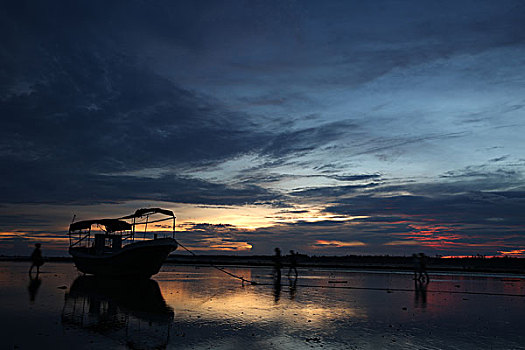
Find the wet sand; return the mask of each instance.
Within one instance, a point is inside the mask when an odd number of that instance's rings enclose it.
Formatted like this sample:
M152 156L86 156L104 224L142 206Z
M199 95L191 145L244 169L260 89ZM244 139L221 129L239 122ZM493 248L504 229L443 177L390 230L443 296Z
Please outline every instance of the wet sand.
M330 269L299 269L299 279L289 279L284 268L280 284L273 280L271 267L227 267L228 271L259 283L255 285L245 284L210 267L166 265L152 280L143 282L102 282L88 277L81 277L71 263L45 263L37 280L28 276L28 264L23 262L0 262L0 328L2 332L2 348L9 349L51 348L55 349L156 348L181 349L297 349L312 348L335 349L525 349L525 335L522 324L525 313L525 278L517 275L432 273L429 285L415 285L412 273L397 271L369 271Z

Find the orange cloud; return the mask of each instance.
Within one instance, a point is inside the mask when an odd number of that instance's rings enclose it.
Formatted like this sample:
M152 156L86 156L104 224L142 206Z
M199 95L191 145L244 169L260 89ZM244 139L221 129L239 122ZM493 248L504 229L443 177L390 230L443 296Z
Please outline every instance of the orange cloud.
M465 238L460 235L453 232L455 228L444 225L436 224L414 224L414 223L407 226L414 231L396 234L407 239L389 242L384 245L423 245L435 248L444 248L459 245L455 241ZM469 245L467 244L461 243L460 245Z
M504 256L511 257L525 257L525 249L515 249L517 250L503 251L498 251L498 253L500 253L503 258Z
M366 243L358 241L354 241L346 242L335 240L316 240L312 248L316 249L323 248L332 248L347 247L366 246Z
M202 246L192 247L188 247L188 249L199 251L250 251L253 246L247 242L239 241L224 241L219 238L209 238L204 240L207 242Z
M67 242L67 238L59 236L56 237L39 235L31 233L21 232L17 232L13 231L9 232L3 231L5 232L0 232L0 240L9 240L15 238L22 238L28 240L28 242L32 241L47 242L57 242L61 243L63 242Z

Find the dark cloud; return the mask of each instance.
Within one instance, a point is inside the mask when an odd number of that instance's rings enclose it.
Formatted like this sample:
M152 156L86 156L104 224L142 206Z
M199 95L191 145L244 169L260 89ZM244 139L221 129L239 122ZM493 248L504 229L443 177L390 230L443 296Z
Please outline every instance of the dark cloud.
M218 184L196 179L174 176L164 176L156 179L127 176L108 176L88 174L84 175L75 173L51 172L44 174L40 173L33 176L30 171L24 176L17 172L11 174L15 179L9 182L9 186L3 184L0 200L12 203L50 203L59 204L63 203L90 204L114 202L122 202L128 200L156 200L177 202L181 203L225 205L238 205L278 201L280 195L257 186L251 185L233 187L223 184ZM32 187L27 187L28 182Z
M500 162L506 160L508 157L508 155L499 157L495 158L489 160L492 162Z
M332 21L324 26L320 26L319 38L332 38L333 44L337 44L341 67L346 67L350 64L353 69L346 69L335 77L332 83L349 84L363 84L389 72L396 68L409 66L448 57L455 54L468 54L480 52L495 47L522 44L525 40L525 26L521 18L525 12L525 7L522 2L509 1L500 6L488 1L463 1L459 3L454 1L434 2L409 2L395 3L387 1L369 3L341 1L332 3L328 6L314 2L309 4L310 12L321 24L325 16L330 17Z
M502 177L499 181L481 181L476 177L446 184L422 183L393 186L379 186L365 194L359 194L346 198L331 198L333 203L325 208L326 214L352 217L363 216L352 220L352 229L370 234L367 238L360 237L371 246L380 251L402 252L404 254L410 251L410 247L418 246L431 253L446 252L461 255L476 252L490 255L524 245L525 221L522 214L525 209L525 194L523 189L519 190L520 176L518 175L511 179ZM399 195L398 192L411 193L411 195ZM341 239L341 235L334 234L333 236ZM515 188L512 190L500 190L506 188Z
M242 133L247 126L241 115L237 116L218 106L175 86L168 81L142 68L128 65L125 61L104 63L111 76L103 77L87 67L90 59L96 59L86 53L77 57L75 62L67 63L62 75L48 77L44 84L36 85L32 94L10 98L2 104L2 115L7 117L3 120L2 137L2 155L26 161L52 161L65 164L70 168L83 167L106 172L128 170L181 162L197 162L211 159L216 160L250 150L264 139L265 135ZM109 94L100 86L89 86L93 80L107 79L115 93ZM87 70L84 77L71 80L70 73L78 72L78 67ZM93 64L98 70L100 64Z
M332 186L313 188L295 191L288 193L292 196L303 197L325 197L342 196L354 193L358 191L375 187L379 185L379 183L368 183L366 184L354 185Z
M457 170L449 171L439 176L445 178L457 179L464 178L470 179L475 178L482 178L487 180L492 179L499 179L499 181L506 182L515 179L521 175L521 172L516 170L510 169L498 168L500 169L491 169L485 166L469 166L465 168ZM490 162L496 162L498 161L490 160Z
M299 221L287 224L288 227L292 227L301 226L306 228L307 227L321 227L334 226L339 227L343 226L340 221L330 220L321 220L313 222L299 220ZM341 216L341 218L345 218L347 216Z
M351 121L336 122L329 123L313 128L306 128L295 131L286 131L278 134L269 141L267 146L263 148L262 153L278 157L295 155L309 152L321 146L337 139L352 132L358 126Z
M292 214L304 214L308 213L308 210L283 210L281 211L280 212L280 213L287 214L287 213Z
M271 136L251 129L249 118L242 114L231 112L216 101L181 88L171 81L153 72L122 47L124 39L117 37L135 25L147 27L155 35L177 31L181 23L176 24L162 14L169 3L145 6L130 2L126 18L115 3L104 8L81 2L75 4L60 2L45 5L20 2L10 4L4 13L4 43L0 60L9 79L2 79L0 146L0 162L8 165L0 175L2 202L78 202L113 201L144 197L148 193L156 197L185 202L215 204L245 203L274 198L259 187L246 185L238 189L175 176L144 179L103 175L160 167L179 167L220 161L260 148ZM174 5L173 11L197 11L194 5ZM25 91L16 88L19 81L28 84Z
M373 197L374 196L360 196L349 199L340 199L338 205L331 206L326 209L327 212L341 215L362 216L371 216L375 222L377 217L388 217L394 220L405 220L424 221L448 224L477 224L495 227L510 225L521 231L525 222L521 214L525 208L525 197L522 192L472 192L453 195L418 196L414 195Z
M340 181L357 181L366 180L377 179L381 177L381 175L377 174L360 174L358 175L350 175L340 176L336 175L331 177L333 178Z
M52 223L52 219L47 217L47 219L35 214L31 213L27 213L24 215L0 215L0 230L7 230L14 229L18 226L22 225L27 226L36 226L40 227Z

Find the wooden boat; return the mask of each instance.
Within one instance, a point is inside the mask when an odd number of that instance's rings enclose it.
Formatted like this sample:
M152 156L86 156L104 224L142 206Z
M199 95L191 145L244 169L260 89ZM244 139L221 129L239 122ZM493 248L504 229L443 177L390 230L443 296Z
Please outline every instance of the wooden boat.
M174 237L175 233L175 216L171 210L156 208L143 208L130 215L114 219L98 219L73 222L69 228L69 235L70 241L69 252L72 256L76 266L81 272L98 276L130 278L148 278L157 273L168 255L177 248L178 244ZM171 221L171 228L159 222ZM143 226L144 230L139 233L136 229Z

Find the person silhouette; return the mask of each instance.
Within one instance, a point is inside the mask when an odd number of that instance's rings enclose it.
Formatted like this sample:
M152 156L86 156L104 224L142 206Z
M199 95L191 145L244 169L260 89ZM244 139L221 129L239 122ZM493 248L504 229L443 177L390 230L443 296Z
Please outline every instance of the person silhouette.
M412 255L414 270L414 280L417 280L420 272L420 259L418 255L419 254L412 254Z
M274 300L275 304L277 304L279 303L282 286L281 284L280 275L279 278L275 278L275 275L274 277L273 284L273 288Z
M423 282L429 282L429 276L427 272L427 258L425 254L423 253L419 253L419 275L418 279Z
M275 254L273 258L274 268L273 275L275 280L276 279L281 280L281 269L282 265L281 258L281 251L279 248L275 248Z
M280 298L281 286L281 251L279 248L275 248L275 254L273 257L273 277L274 295L275 303L279 303L278 302Z
M421 253L417 254L412 254L414 266L414 280L417 280L425 282L425 281L429 282L429 276L427 272L427 257L424 253Z
M289 286L290 300L295 300L295 297L297 289L297 277L293 278L292 278L289 276L288 275Z
M298 275L297 266L297 253L296 253L292 250L290 250L290 264L288 272L288 276L289 278L293 269L295 276L296 279Z
M42 256L41 248L41 244L36 242L35 247L35 248L30 257L32 262L32 264L30 268L29 273L31 275L33 269L36 265L37 273L37 277L39 273L39 268L44 264L44 260Z

